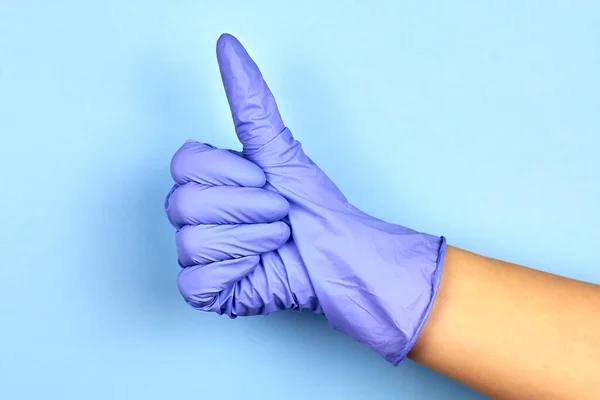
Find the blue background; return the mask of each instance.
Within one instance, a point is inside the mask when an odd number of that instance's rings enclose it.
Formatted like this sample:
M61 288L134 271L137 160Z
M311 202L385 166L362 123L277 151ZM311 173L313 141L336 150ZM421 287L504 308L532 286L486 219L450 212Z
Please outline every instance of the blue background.
M1 0L0 9L0 399L260 398L265 399L479 399L484 397L411 361L394 369L368 350L330 329L321 317L291 313L235 320L194 311L183 303L174 284L177 270L173 231L163 214L163 199L171 184L168 167L172 153L188 138L238 149L216 63L214 45L221 32L236 34L256 59L278 99L283 116L305 148L357 206L381 218L427 232L446 235L452 245L578 279L600 283L598 256L600 213L600 111L600 9L598 2L506 1L493 5L478 1L301 2L104 1L100 2Z

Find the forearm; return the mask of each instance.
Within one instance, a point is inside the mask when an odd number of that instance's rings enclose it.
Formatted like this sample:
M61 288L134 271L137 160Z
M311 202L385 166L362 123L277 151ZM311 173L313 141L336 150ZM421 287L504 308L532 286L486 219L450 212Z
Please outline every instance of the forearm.
M490 259L448 246L439 291L430 315L410 355L412 359L497 399L600 399L600 286L569 279L512 264Z

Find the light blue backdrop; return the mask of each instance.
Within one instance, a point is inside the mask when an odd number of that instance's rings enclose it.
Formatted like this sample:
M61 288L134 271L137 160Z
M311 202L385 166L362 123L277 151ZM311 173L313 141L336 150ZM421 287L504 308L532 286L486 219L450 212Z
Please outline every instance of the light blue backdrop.
M214 43L222 31L237 35L257 60L280 103L282 114L306 149L357 206L381 218L447 237L450 244L575 278L599 282L600 166L600 8L597 2L504 1L494 6L477 1L420 2L285 2L61 1L45 2L1 0L0 9L0 398L7 399L439 399L481 399L477 393L409 361L394 369L365 348L330 330L321 318L290 313L234 321L194 311L182 302L175 286L176 266L173 233L163 214L163 199L170 186L168 167L171 155L185 139L192 138L222 147L237 147L214 55Z

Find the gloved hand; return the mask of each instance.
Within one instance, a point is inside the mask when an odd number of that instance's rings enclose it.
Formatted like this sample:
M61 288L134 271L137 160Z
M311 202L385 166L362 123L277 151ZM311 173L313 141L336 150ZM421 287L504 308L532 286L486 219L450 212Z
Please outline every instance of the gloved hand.
M184 268L178 278L179 289L188 303L197 309L226 314L230 316L264 314L283 309L305 309L324 314L332 327L369 346L396 366L411 349L432 305L439 282L445 248L445 238L423 234L401 226L387 223L365 214L350 204L331 180L304 154L301 145L284 125L273 97L258 68L238 41L230 35L222 35L217 44L218 60L237 135L243 146L241 154L194 142L186 142L173 158L171 169L176 184L167 198L166 209L170 221L177 229L177 245L179 261Z

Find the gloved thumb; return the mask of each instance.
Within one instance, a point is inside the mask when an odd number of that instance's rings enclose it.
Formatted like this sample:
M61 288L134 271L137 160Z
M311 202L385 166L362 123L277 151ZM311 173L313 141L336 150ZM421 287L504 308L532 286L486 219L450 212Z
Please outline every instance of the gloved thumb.
M259 69L240 42L230 34L223 34L217 41L217 57L222 79L238 138L243 146L244 153L252 153L264 146L285 129L276 102Z
M286 128L281 118L276 102L259 69L238 40L229 34L223 34L219 39L217 45L217 55L222 78L238 137L243 146L243 155L263 170L270 186L289 200L292 194L316 201L322 202L327 199L344 204L346 200L343 195L320 169L304 154L301 144L293 138L290 130ZM328 190L323 190L324 186L329 186Z

